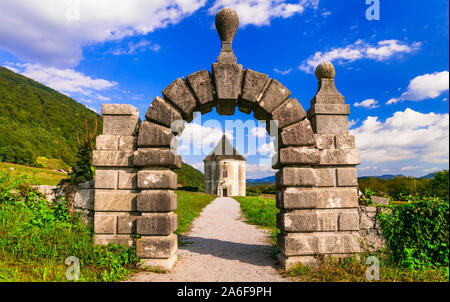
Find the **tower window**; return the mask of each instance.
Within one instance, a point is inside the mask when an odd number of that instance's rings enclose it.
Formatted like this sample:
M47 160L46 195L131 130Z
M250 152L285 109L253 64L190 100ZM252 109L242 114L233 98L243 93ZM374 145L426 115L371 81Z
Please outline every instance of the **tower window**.
M223 177L226 178L228 177L228 171L229 170L225 169L223 171Z

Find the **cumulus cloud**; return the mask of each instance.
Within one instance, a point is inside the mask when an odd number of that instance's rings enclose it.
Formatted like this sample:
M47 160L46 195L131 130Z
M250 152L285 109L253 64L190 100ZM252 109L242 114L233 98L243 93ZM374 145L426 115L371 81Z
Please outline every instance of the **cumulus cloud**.
M297 14L301 14L309 7L317 9L320 0L302 0L291 3L285 0L217 0L209 10L209 14L214 14L222 8L225 7L232 7L238 12L240 19L240 26L244 27L250 24L258 26L269 25L272 19L279 18L289 18Z
M449 91L449 71L443 71L441 72L436 72L431 74L427 74L419 76L411 80L406 92L404 92L400 97L391 99L385 104L394 104L398 102L407 100L412 101L421 101L427 99L433 99L439 97L443 93Z
M368 99L361 102L358 102L354 103L354 106L357 107L361 107L370 108L368 109L378 108L378 101L374 99Z
M86 46L109 41L117 41L125 37L147 34L156 30L181 21L205 5L206 0L157 0L153 1L141 0L95 0L80 0L79 20L67 18L68 12L73 11L76 1L46 0L3 0L0 12L0 47L5 50L15 55L21 60L59 67L76 67L83 57L82 48Z
M408 108L406 110L397 112L391 117L382 122L376 117L369 116L360 127L350 130L350 133L356 137L357 147L361 149L361 161L378 162L386 162L404 160L415 160L430 163L448 163L449 159L449 114L438 114L432 113L424 114Z
M384 61L396 55L411 53L419 49L421 45L421 42L416 42L409 45L406 43L396 40L386 40L380 41L375 45L370 45L362 40L358 40L354 43L345 47L333 48L329 51L323 52L320 51L303 61L299 68L301 70L308 73L313 73L315 69L320 63L325 61L332 62L336 62L339 64L349 63L363 59L370 59L378 61Z

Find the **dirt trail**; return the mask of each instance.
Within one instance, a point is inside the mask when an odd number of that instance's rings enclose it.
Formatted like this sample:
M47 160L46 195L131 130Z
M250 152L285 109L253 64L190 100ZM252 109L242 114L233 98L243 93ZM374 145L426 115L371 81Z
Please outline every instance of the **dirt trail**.
M288 279L281 277L274 268L274 260L271 255L272 247L267 233L253 225L243 222L239 203L231 198L217 198L203 210L201 214L193 223L192 229L186 236L182 236L182 241L186 243L179 247L177 264L169 274L162 274L146 272L139 273L132 277L130 281L136 281L145 282L150 281L157 282L162 281L167 282L171 281L188 282L213 282L217 281L224 282L272 282L289 281Z

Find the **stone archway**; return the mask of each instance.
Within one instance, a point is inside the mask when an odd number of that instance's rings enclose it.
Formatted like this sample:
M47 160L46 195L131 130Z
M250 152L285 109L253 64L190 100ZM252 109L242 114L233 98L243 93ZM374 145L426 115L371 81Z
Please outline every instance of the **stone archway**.
M170 150L175 135L182 133L184 122L192 121L194 112L199 111L203 114L209 112L215 107L220 115L233 115L236 108L248 114L252 112L258 120L277 120L277 129L268 129L270 136L277 136L277 153L274 158L274 168L279 169L275 179L281 191L277 196L277 207L281 210L276 220L281 232L278 237L279 259L283 267L289 268L298 262L310 263L319 255L345 256L360 251L357 182L356 166L359 162L359 152L355 147L354 137L348 134L348 117L350 110L343 97L336 89L334 81L335 72L331 63L321 63L315 71L320 85L307 113L284 85L264 74L247 69L238 64L232 48L232 42L239 23L237 13L231 9L223 9L216 15L216 27L222 42L222 49L216 63L212 63L212 72L203 70L176 80L162 92L163 97L156 97L150 106L144 122L140 123L138 110L130 105L103 105L104 125L103 135L99 136L93 158L93 163L96 169L95 219L94 223L95 241L98 245L112 242L136 246L138 255L143 258L148 266L171 268L176 261L177 237L173 232L177 229L177 217L174 211L177 206L177 174L171 170L181 167L181 157Z

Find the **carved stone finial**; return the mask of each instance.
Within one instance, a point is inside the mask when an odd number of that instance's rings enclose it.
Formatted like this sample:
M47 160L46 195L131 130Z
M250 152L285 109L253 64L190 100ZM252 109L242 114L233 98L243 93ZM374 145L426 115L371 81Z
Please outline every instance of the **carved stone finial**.
M237 63L237 59L234 54L232 47L232 43L235 35L239 26L239 17L237 13L234 9L230 8L223 8L217 13L215 21L217 31L222 42L222 47L221 52L218 58L218 63Z
M329 62L321 62L317 67L315 71L316 77L319 79L317 80L326 79L334 79L335 75L335 69L333 65Z

